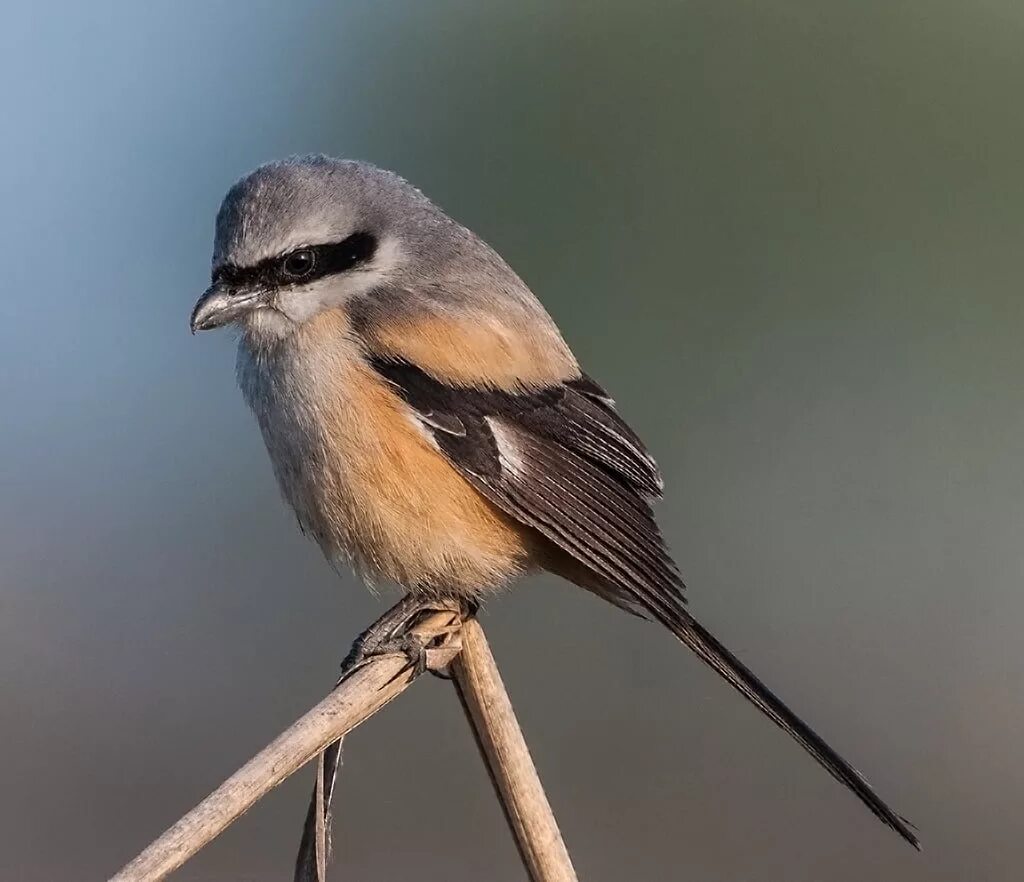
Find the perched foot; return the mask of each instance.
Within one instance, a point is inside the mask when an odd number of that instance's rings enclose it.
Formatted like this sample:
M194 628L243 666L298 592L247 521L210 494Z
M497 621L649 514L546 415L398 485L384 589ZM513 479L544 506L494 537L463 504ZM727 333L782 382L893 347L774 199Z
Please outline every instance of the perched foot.
M450 598L425 598L408 595L400 601L358 637L341 665L343 679L375 657L395 654L404 656L417 675L429 670L438 675L452 655L448 651L442 659L438 650L450 648L451 638L459 630L461 619L475 615L477 605ZM450 626L428 636L414 630L425 618L436 613L451 613L455 618Z

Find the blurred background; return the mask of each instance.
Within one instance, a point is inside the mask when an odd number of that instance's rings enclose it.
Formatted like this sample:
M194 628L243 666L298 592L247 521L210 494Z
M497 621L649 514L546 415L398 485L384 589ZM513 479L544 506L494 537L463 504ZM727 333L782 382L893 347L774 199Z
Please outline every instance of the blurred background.
M536 579L486 607L484 622L582 880L1015 880L1024 857L1018 812L1024 801L1024 621L1022 305L1024 6L1013 0L959 2L697 0L671 3L169 2L8 3L0 43L7 123L0 144L0 231L5 265L0 320L0 879L33 882L104 879L323 694L353 636L389 603L329 569L281 503L258 432L235 387L231 334L188 335L187 314L207 282L214 215L226 187L260 161L309 150L362 158L399 171L500 250L548 306L588 370L610 389L664 466L669 491L659 513L690 587L691 607L920 828L925 853L916 855L782 735L663 633L553 579ZM517 855L450 686L424 682L349 739L337 799L335 879L521 881ZM195 882L288 879L311 780L305 769L174 877Z

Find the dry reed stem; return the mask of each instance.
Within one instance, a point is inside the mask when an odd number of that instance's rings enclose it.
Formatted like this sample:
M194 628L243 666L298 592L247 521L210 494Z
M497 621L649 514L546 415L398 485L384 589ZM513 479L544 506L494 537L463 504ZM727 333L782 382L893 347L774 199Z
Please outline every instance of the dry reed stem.
M462 650L451 663L450 670L493 782L532 882L576 882L577 877L483 631L475 618L462 623Z
M432 611L413 620L406 631L432 647L426 652L429 670L449 668L532 882L577 882L575 873L481 627L472 617L464 621L452 611ZM403 692L420 674L401 653L373 656L343 676L333 691L111 878L108 882L155 882L167 876L216 837L277 785ZM313 805L316 846L311 869L318 879L325 878L326 825L332 787L325 787L321 765ZM378 624L391 618L402 602L379 620Z

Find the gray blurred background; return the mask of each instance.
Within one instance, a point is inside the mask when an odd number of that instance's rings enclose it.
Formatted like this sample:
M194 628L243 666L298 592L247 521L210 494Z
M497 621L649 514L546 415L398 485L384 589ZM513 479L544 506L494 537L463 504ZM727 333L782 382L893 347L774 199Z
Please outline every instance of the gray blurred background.
M488 606L484 620L582 881L638 880L1009 880L1019 878L1024 851L1023 468L1022 305L1024 6L1016 0L896 2L455 3L193 2L7 3L0 42L5 118L0 148L0 224L5 282L0 300L0 878L17 882L102 880L324 693L353 635L385 607L348 576L338 578L299 534L279 497L259 435L234 385L231 335L188 336L187 313L207 281L214 212L226 187L258 162L296 152L324 151L393 167L496 246L544 300L589 371L606 384L661 461L669 484L661 519L688 581L693 609L920 827L925 853L914 854L787 740L664 634L552 579L537 579ZM523 879L516 854L450 687L426 681L349 739L338 799L334 878L367 882ZM288 879L310 781L305 769L176 876L196 882Z

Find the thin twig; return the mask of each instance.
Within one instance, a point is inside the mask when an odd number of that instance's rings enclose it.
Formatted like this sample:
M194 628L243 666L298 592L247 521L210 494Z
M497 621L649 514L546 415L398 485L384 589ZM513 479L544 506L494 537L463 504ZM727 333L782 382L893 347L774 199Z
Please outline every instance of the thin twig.
M451 664L451 673L513 833L532 882L576 882L576 875L482 629L474 618L462 623L462 651Z
M154 882L165 877L222 832L261 798L326 747L363 722L404 691L420 674L401 654L374 656L342 680L337 688L182 818L115 875L109 882ZM409 629L425 641L450 635L459 622L457 614L437 612L422 619Z
M364 637L384 623L390 636L413 635L425 648L427 670L450 669L532 882L577 882L575 874L485 638L476 621L449 610L430 611L410 620L403 615L412 602L407 598L383 616L356 643L337 688L111 878L110 882L156 882L183 864L298 768L328 748L318 767L316 784L297 868L297 878L325 879L333 778L340 760L340 739L404 691L422 671L400 653L371 655L368 659L355 661ZM404 623L396 629L391 626L396 620Z

